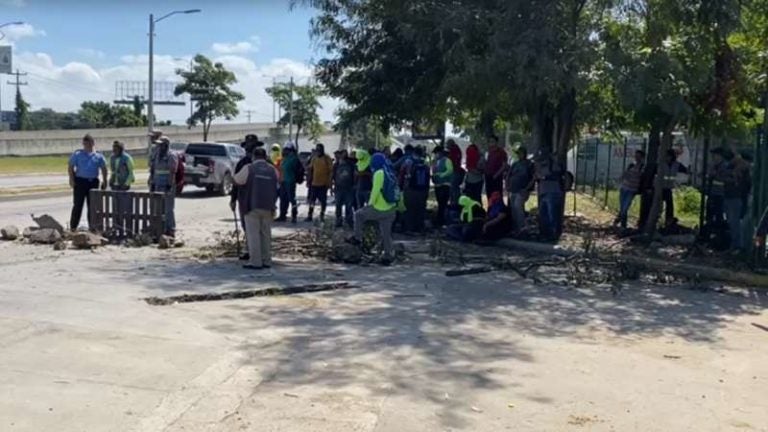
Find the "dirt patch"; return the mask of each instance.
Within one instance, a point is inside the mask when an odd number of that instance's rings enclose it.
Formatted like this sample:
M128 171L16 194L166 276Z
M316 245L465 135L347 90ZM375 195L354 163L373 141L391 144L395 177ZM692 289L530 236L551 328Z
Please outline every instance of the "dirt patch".
M211 301L232 300L266 296L279 296L328 291L354 288L349 282L332 282L334 283L314 284L286 287L275 287L256 290L234 291L219 293L188 294L166 297L149 297L144 299L148 304L158 306L172 305L178 303L206 302Z

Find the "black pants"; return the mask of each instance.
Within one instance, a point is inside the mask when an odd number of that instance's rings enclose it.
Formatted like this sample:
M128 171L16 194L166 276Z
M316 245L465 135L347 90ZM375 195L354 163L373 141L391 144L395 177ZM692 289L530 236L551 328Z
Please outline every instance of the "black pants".
M314 209L315 203L319 201L321 209L320 212L321 217L324 217L327 205L328 191L328 186L312 186L310 192L309 209L309 213L311 217Z
M288 211L290 205L292 211L292 218L296 218L298 210L296 195L296 183L292 183L282 182L279 192L280 205L279 218L286 218Z
M503 177L495 178L492 176L485 176L485 183L486 195L490 200L491 195L495 192L503 193Z
M337 187L335 195L336 226L341 227L345 221L349 227L353 227L353 208L355 197L354 198L355 193L352 188L344 189L338 189Z
M671 223L674 219L674 208L673 191L670 189L662 189L662 197L665 209L665 224L667 225Z
M426 216L426 207L428 195L428 190L418 190L406 189L404 192L404 199L406 210L404 218L405 230L407 231L420 233L424 231L424 223Z
M484 182L482 181L472 183L468 182L465 183L464 194L476 201L480 202L482 199L482 194Z
M435 195L437 202L437 213L435 217L435 227L441 227L445 225L447 214L447 210L448 202L450 198L450 185L441 185L439 186L435 186Z
M86 202L88 206L87 212L89 228L92 228L92 221L91 217L89 193L91 189L97 189L99 186L99 182L98 178L90 179L75 177L75 183L73 191L73 206L70 221L70 229L74 230L78 228L82 214L83 206Z

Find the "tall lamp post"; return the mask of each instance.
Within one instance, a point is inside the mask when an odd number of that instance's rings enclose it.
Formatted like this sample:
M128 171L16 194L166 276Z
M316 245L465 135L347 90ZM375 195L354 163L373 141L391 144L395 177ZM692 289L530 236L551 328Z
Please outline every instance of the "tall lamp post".
M173 15L180 14L189 14L202 12L200 9L192 9L188 10L180 10L174 11L155 19L153 14L149 14L149 47L148 94L147 114L148 126L148 131L150 135L153 133L154 127L154 76L153 53L154 49L153 44L155 24Z
M0 130L4 130L3 123L3 117L1 92L2 80L0 80ZM16 22L10 22L2 24L0 24L0 28L3 28L8 26L21 25L25 24L26 23L22 21L18 21ZM1 31L0 32L0 40L4 39L6 34Z

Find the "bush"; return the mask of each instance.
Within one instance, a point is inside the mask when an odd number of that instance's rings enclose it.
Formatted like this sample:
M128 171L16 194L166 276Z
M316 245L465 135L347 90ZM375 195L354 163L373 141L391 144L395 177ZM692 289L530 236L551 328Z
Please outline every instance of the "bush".
M674 197L676 212L682 215L694 215L698 216L701 204L701 193L696 189L689 186L685 186L674 190Z

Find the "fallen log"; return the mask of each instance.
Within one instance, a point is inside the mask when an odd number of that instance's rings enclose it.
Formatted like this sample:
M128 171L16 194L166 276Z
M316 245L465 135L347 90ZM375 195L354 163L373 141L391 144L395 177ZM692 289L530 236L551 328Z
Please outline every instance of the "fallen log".
M448 277L452 277L466 275L485 273L493 271L493 267L473 267L475 268L447 270L444 274Z
M274 287L255 290L233 291L218 293L188 294L166 297L149 297L144 299L147 304L158 306L171 305L177 303L184 303L214 301L243 299L260 296L269 296L290 295L304 293L310 293L342 289L348 289L352 287L349 282L330 282L332 283L315 284L311 284L287 287Z

